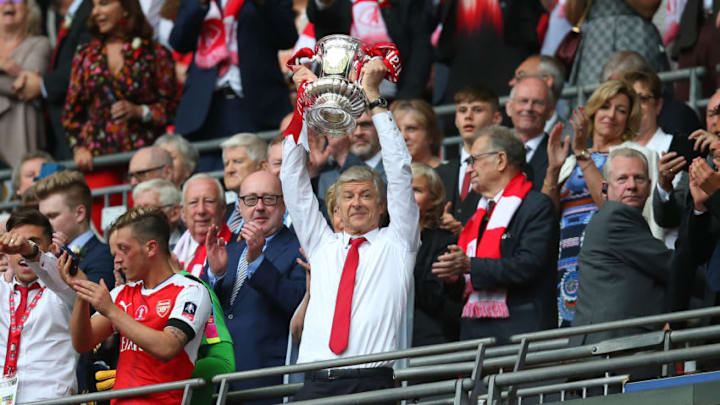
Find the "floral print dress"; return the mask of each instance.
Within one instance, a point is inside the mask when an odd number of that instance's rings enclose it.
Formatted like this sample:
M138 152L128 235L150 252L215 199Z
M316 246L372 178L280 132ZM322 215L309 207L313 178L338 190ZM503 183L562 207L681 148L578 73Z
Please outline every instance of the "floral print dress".
M124 43L122 49L123 65L119 72L113 73L109 70L106 48L103 42L95 40L78 48L73 61L73 67L62 121L71 147L87 147L94 156L130 151L152 144L157 137L165 133L166 126L172 123L177 105L177 85L172 57L168 51L154 41L135 39L131 42ZM147 105L152 114L152 119L146 122L140 119L130 119L124 122L119 122L111 118L111 105L120 100L126 100L136 105Z

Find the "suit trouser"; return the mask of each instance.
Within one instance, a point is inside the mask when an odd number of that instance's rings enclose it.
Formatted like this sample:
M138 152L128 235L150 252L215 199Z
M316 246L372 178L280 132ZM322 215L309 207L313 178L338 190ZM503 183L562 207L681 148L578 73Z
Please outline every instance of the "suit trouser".
M382 367L378 368L354 369L340 369L320 370L306 373L304 384L300 391L294 397L295 401L329 397L338 395L342 395L376 390L394 387L393 370L388 367ZM394 401L387 402L377 402L377 404L383 404L394 405Z

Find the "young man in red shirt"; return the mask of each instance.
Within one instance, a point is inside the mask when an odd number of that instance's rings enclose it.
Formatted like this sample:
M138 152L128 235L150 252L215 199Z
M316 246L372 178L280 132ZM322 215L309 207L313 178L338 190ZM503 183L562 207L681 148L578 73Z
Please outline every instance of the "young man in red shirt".
M63 255L58 262L58 267L65 281L75 289L77 296L70 324L73 346L79 353L87 352L116 331L122 335L114 390L186 379L191 377L205 325L211 310L211 302L208 292L202 284L182 275L174 273L169 263L169 226L164 214L158 209L135 208L120 217L109 231L110 244L115 266L124 272L129 282L109 291L102 280L99 284L87 280L81 270L72 277L68 259ZM177 390L128 399L114 400L113 404L165 404L180 403L183 390ZM90 318L90 304L98 311Z

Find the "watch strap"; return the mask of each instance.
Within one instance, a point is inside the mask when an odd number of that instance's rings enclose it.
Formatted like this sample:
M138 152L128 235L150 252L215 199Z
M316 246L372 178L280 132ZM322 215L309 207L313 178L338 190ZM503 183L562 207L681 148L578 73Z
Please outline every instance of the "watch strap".
M368 109L372 110L374 108L378 107L382 107L387 108L388 104L388 100L381 96L375 100L369 103L368 108Z

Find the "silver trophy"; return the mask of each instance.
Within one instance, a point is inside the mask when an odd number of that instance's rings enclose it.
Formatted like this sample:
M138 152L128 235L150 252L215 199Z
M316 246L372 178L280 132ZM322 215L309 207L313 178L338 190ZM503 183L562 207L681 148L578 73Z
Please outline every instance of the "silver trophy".
M351 80L351 74L356 71L357 64L361 62L365 56L362 46L362 41L346 35L337 34L324 37L316 45L315 58L320 66L319 78L308 85L305 95L308 107L306 117L308 126L311 131L333 137L341 137L351 133L355 129L356 119L360 117L367 107L368 102L359 84Z

